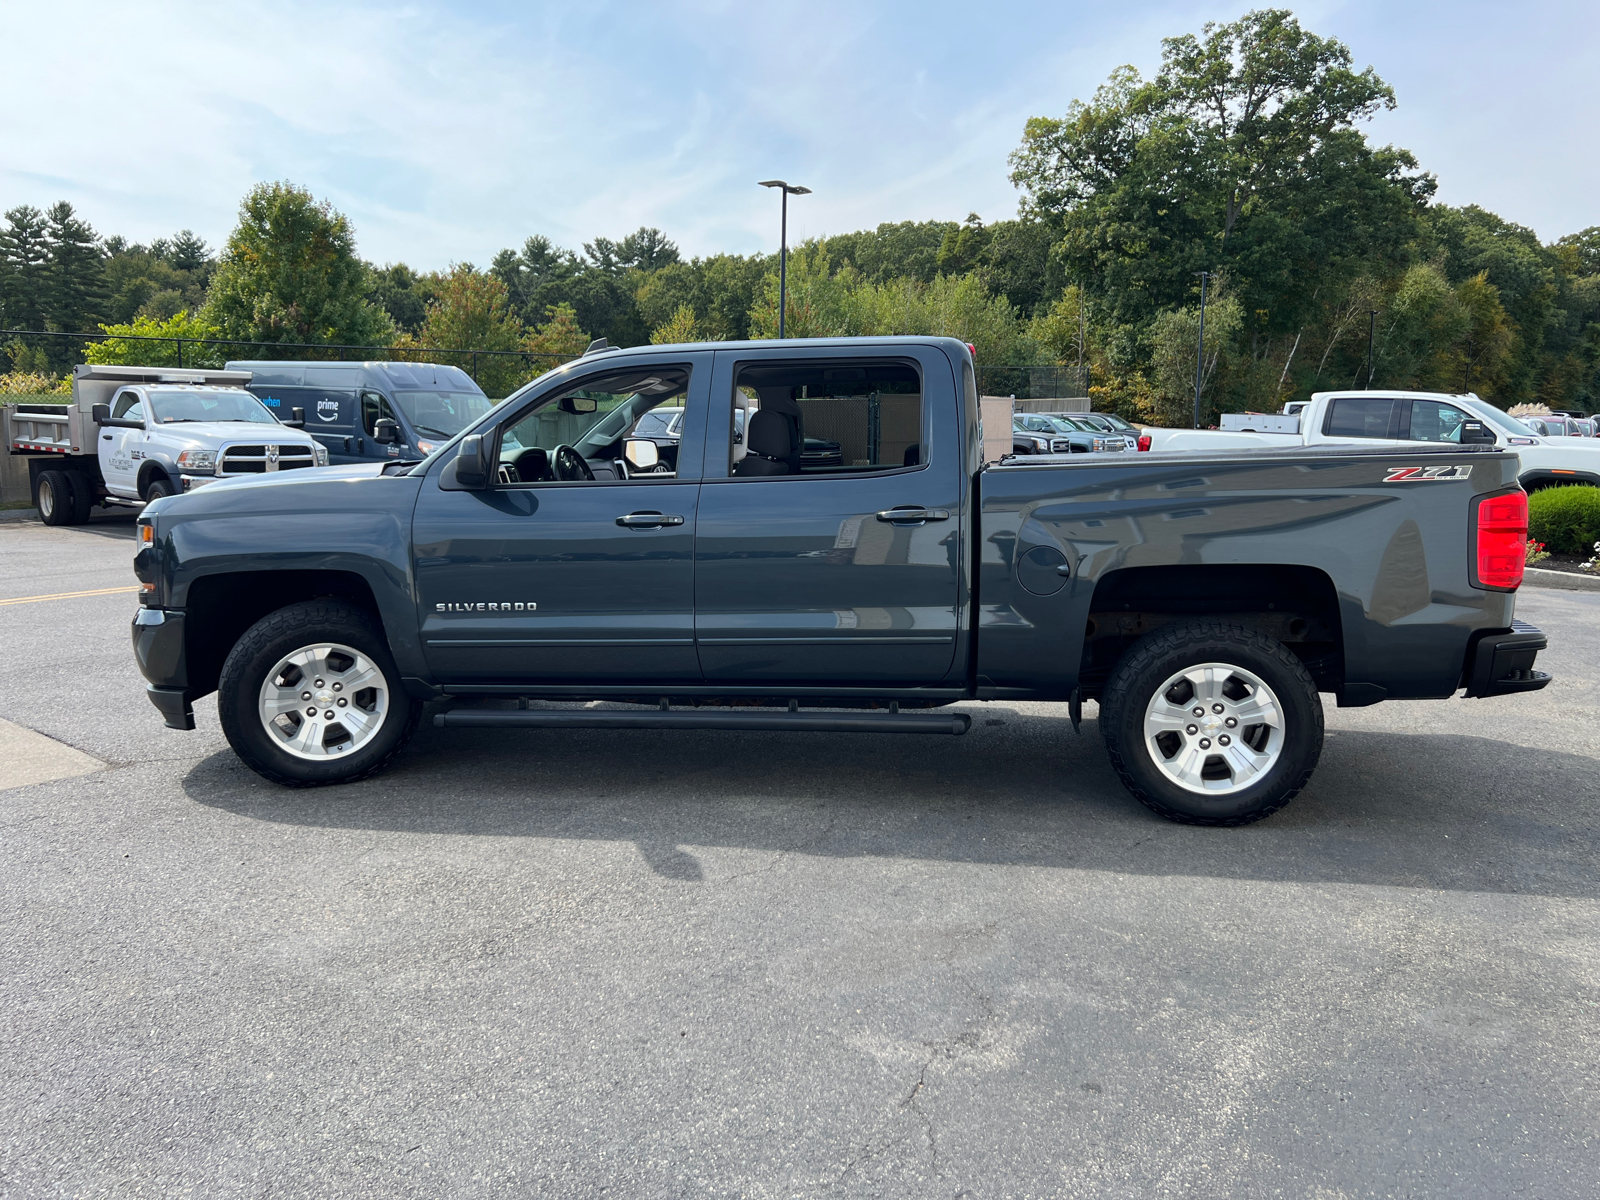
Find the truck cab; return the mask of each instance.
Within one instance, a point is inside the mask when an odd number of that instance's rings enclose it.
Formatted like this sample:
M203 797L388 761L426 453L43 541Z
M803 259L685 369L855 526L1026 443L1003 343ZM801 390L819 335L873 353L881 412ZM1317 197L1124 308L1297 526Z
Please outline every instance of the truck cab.
M301 429L299 416L291 409L275 415L245 388L249 373L114 365L80 365L75 369L71 404L22 404L9 413L6 440L9 453L26 456L35 502L46 524L81 524L94 506L137 506L226 478L328 465L327 452Z

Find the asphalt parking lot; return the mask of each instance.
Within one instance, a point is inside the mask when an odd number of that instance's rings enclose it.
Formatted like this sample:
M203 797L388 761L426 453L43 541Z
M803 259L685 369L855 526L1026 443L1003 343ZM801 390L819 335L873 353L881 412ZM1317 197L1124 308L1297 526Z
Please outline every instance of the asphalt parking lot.
M1518 612L1551 634L1553 686L1533 696L1328 709L1329 739L1312 785L1281 815L1241 831L1180 828L1146 814L1114 779L1093 723L1075 737L1060 705L977 705L967 738L648 732L422 731L394 770L358 786L297 792L266 784L233 759L207 699L192 734L163 729L128 649L130 587L131 519L111 516L76 531L0 523L0 599L87 593L7 605L0 716L19 728L0 740L0 1196L1137 1197L1595 1196L1600 1184L1600 595L1524 590ZM29 729L78 751L76 776L31 783L54 751Z

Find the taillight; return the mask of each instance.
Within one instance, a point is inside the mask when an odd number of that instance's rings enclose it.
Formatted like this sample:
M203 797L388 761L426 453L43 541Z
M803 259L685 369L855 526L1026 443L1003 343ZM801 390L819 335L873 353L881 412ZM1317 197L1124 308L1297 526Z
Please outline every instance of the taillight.
M1525 492L1519 491L1486 497L1477 501L1475 586L1508 591L1517 589L1523 581L1528 531L1528 499Z
M1140 451L1150 451L1152 444L1152 435L1145 434L1139 436L1137 440L1137 449Z

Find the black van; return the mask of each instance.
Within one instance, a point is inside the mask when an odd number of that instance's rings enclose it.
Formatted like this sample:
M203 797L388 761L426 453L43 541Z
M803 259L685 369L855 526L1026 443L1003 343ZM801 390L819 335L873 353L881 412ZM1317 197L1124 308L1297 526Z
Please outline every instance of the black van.
M298 407L305 409L305 430L326 447L332 464L422 457L488 412L494 404L463 370L453 366L403 362L374 362L239 361L227 364L227 369L252 372L247 388L277 415ZM377 425L381 419L395 422L394 432Z

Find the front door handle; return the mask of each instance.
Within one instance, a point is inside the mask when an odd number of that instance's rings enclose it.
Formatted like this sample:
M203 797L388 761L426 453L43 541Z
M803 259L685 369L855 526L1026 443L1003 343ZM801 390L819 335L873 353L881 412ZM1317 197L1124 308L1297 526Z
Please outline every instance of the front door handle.
M684 516L664 514L657 512L636 512L617 517L616 525L632 528L646 528L684 525Z
M940 521L949 519L951 512L947 509L933 509L909 505L896 507L875 513L877 520L897 524L920 524L927 521Z

